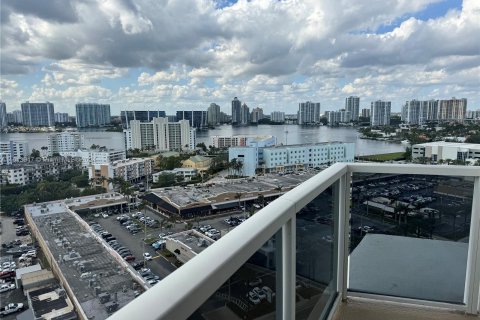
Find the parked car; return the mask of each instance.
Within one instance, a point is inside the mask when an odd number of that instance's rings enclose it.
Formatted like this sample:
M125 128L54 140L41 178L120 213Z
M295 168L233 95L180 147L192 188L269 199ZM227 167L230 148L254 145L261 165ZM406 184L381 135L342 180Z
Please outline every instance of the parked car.
M5 283L7 284L2 284L0 287L0 293L6 292L12 290L16 289L16 285L12 283Z
M3 316L13 313L23 310L24 306L22 303L9 303L9 304L2 309L1 308L0 315Z
M125 259L123 260L128 261L134 261L135 259L136 258L132 255L129 255L123 258Z
M247 294L247 297L252 303L256 305L260 303L261 302L260 299L257 294L251 291Z
M152 258L151 254L147 252L148 253L144 253L143 256L145 259L146 260L152 260Z

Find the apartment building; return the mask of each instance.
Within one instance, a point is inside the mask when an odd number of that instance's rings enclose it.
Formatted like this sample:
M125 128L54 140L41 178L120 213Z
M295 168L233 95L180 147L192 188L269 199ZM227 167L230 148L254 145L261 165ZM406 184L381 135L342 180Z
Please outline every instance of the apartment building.
M0 165L7 165L18 162L28 161L29 157L29 153L28 142L24 141L11 140L4 142L0 142Z

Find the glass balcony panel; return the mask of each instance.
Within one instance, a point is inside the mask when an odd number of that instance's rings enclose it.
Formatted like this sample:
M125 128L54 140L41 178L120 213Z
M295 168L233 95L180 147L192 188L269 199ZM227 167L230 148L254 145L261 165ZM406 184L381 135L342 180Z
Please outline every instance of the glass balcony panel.
M297 213L296 220L296 243L297 247L296 254L296 319L325 319L337 294L336 287L336 242L338 237L335 232L338 214L335 214L334 187L330 187L318 196Z
M354 173L352 181L352 190L349 268L348 290L377 294L460 304L464 303L464 294L473 190L473 178L414 175L387 175Z
M247 262L243 265L200 307L188 318L191 320L202 320L207 319L211 320L238 319L255 319L265 317L269 319L276 319L277 301L278 298L280 308L281 300L281 289L277 290L277 283L282 281L280 272L277 272L277 265L281 266L281 230L272 237L255 253L251 256Z

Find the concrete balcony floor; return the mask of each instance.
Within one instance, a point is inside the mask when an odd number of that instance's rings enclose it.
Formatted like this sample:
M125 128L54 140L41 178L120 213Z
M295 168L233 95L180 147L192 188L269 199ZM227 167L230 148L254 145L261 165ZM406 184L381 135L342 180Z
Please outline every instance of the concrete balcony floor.
M399 303L381 302L365 299L351 298L341 304L337 312L333 318L335 320L422 320L454 320L477 319L480 317L473 315L469 315L456 311L426 307L398 304Z

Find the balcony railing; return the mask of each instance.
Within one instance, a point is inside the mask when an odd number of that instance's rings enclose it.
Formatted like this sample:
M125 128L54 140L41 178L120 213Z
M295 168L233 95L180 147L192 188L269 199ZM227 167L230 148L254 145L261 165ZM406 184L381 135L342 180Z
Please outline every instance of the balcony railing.
M111 316L113 319L163 319L186 319L196 312L207 312L206 301L222 301L250 319L267 313L274 314L276 319L331 319L341 301L350 296L359 296L379 300L446 308L477 315L479 306L480 260L480 171L478 167L337 163L272 202L152 288ZM436 209L416 206L417 202L433 201L435 197ZM251 260L260 251L265 258L260 265ZM257 290L268 282L268 287L255 296L250 289ZM254 275L249 278L253 283L249 283L245 275L248 269ZM383 189L388 189L388 196L377 195ZM401 190L403 197L399 198L396 186ZM420 189L422 196L418 197L414 192ZM369 192L376 185L377 192ZM256 302L259 295L263 302Z

